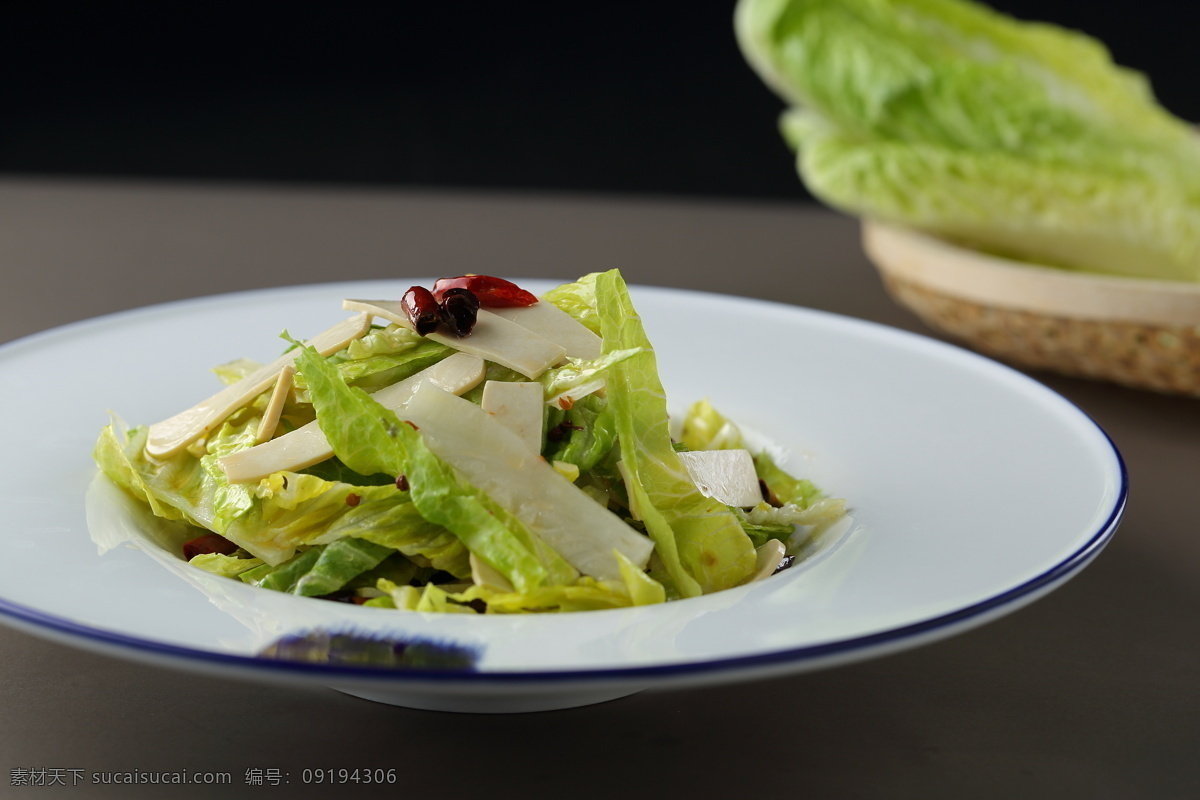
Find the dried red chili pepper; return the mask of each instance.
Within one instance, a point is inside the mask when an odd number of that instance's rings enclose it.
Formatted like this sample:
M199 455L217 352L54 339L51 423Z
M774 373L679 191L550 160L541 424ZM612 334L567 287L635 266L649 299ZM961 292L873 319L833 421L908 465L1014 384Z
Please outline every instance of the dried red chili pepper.
M183 543L183 553L186 560L190 560L197 555L218 553L224 555L230 555L237 551L238 545L215 533L209 533Z
M435 282L432 294L440 301L447 291L457 288L467 289L477 297L481 305L487 307L521 307L533 305L539 301L536 296L511 282L500 278L483 275L468 275L450 278L442 278Z
M468 335L475 325L480 304L478 298L468 289L456 287L445 290L439 298L445 321L455 335L461 337Z
M406 316L412 324L415 331L422 336L434 331L443 320L443 311L438 301L429 290L419 286L413 286L406 291L401 301L401 306Z

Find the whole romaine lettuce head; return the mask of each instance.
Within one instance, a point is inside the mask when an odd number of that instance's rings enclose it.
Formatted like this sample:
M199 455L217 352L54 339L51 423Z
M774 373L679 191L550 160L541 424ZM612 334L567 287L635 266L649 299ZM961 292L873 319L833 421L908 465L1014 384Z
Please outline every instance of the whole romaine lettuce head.
M849 213L912 226L991 252L1062 267L1171 280L1200 280L1200 136L1157 104L1143 75L1116 65L1101 42L1053 25L1017 21L968 0L739 0L734 23L743 54L764 80L790 104L780 123L786 140L797 150L799 171L814 196Z

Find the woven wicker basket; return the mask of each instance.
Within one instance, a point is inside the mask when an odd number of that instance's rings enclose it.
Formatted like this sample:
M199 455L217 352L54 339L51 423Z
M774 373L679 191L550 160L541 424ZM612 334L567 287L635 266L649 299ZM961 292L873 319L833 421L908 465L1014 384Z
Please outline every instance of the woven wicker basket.
M979 253L912 230L866 221L863 226L863 245L892 297L934 328L960 339L980 352L1021 366L1110 381L1139 388L1200 397L1200 285L1084 274L1034 265Z

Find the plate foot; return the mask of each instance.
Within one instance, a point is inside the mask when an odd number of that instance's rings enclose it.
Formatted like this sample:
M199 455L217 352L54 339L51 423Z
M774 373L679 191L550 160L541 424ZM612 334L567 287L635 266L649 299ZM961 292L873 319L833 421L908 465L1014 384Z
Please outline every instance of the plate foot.
M635 694L642 689L626 689L584 690L522 694L497 694L493 695L420 693L334 686L336 691L370 701L416 709L460 713L524 713L559 710L602 703Z

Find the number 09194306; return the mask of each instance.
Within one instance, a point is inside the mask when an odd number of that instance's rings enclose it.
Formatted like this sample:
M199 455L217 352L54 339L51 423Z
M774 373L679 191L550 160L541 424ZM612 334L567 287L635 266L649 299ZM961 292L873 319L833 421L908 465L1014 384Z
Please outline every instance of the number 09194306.
M301 774L302 782L306 784L341 784L352 783L375 784L395 784L397 780L397 771L393 768L386 769L380 768L373 769L365 768L321 768L309 769L305 768Z

